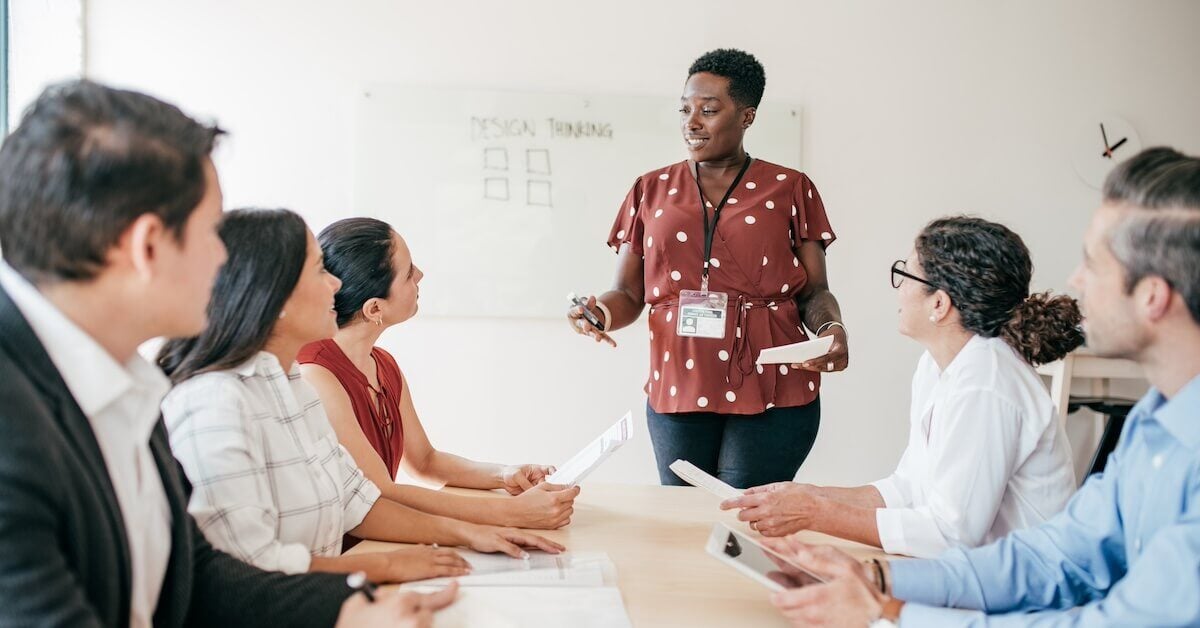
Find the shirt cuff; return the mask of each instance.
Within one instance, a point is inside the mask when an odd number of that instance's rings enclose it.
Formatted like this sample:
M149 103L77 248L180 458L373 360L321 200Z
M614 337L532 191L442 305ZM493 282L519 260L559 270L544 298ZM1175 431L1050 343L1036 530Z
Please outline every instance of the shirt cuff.
M276 566L276 570L286 574L300 574L307 573L311 565L312 556L309 550L303 544L287 544L281 546L278 555L278 561Z
M364 475L360 475L360 481L354 489L344 509L343 532L348 533L360 525L381 495L381 490Z
M877 529L881 544L881 548L888 554L898 554L909 555L911 550L905 540L903 525L903 520L898 509L878 508L876 512L876 519Z
M869 484L876 488L884 502L885 506L889 508L903 507L908 506L903 495L894 481L890 477Z
M912 603L906 603L900 614L899 628L920 628L959 627L973 625L972 620L980 618L984 615L979 611L956 609L941 608Z
M946 573L937 560L917 559L901 559L889 561L891 581L891 595L907 603L901 617L902 621L910 606L923 604L937 606L945 605L947 598Z

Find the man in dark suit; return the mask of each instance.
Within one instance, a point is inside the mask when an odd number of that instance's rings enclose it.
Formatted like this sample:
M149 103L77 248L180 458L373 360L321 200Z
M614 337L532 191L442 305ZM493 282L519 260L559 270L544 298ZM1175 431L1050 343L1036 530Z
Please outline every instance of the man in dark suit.
M226 253L216 230L222 211L221 189L210 155L221 129L197 123L174 107L145 95L78 80L44 91L0 149L0 403L0 625L142 626L221 625L426 625L432 612L452 600L452 589L435 596L391 596L373 605L351 592L342 576L317 574L293 576L260 571L210 547L187 512L189 485L171 454L157 407L168 387L164 376L137 355L138 345L153 337L193 336L203 328L210 289Z

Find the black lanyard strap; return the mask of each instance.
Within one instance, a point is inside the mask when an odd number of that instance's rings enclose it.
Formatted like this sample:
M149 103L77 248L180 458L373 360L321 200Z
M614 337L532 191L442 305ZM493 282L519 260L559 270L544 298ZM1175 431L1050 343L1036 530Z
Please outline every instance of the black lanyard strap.
M705 206L704 194L700 184L699 165L693 164L693 173L697 186L700 208L704 223L704 243L702 277L702 290L707 291L709 269L713 242L715 235L718 220L723 209L745 174L752 160L748 152L746 158L737 175L729 187L718 205L714 208L711 230L709 225L708 213Z

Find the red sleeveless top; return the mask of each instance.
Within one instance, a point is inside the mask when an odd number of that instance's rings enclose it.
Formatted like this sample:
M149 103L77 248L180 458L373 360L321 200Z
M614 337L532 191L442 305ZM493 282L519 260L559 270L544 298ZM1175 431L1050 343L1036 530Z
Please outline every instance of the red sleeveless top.
M372 353L381 387L378 391L372 387L364 374L355 367L333 339L325 339L306 345L300 352L297 359L302 364L316 364L330 371L342 385L349 397L353 411L361 430L385 464L394 481L403 452L404 439L399 405L403 388L403 381L397 363L389 353L378 347L372 347Z

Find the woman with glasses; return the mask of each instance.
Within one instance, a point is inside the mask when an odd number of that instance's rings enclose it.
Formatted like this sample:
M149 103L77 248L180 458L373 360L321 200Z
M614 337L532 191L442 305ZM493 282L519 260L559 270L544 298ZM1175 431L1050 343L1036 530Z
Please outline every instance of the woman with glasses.
M912 381L909 442L894 474L873 484L851 488L825 487L786 482L750 488L744 496L722 503L722 509L741 509L738 517L766 536L781 536L808 529L883 548L886 552L927 558L955 546L973 547L989 543L1013 530L1038 524L1061 510L1076 487L1068 444L1053 404L1033 366L1059 359L1082 343L1078 305L1070 297L1029 293L1032 265L1027 248L1020 237L1002 225L975 218L953 217L933 221L919 234L909 257L891 265L891 282L899 301L899 331L925 347Z

